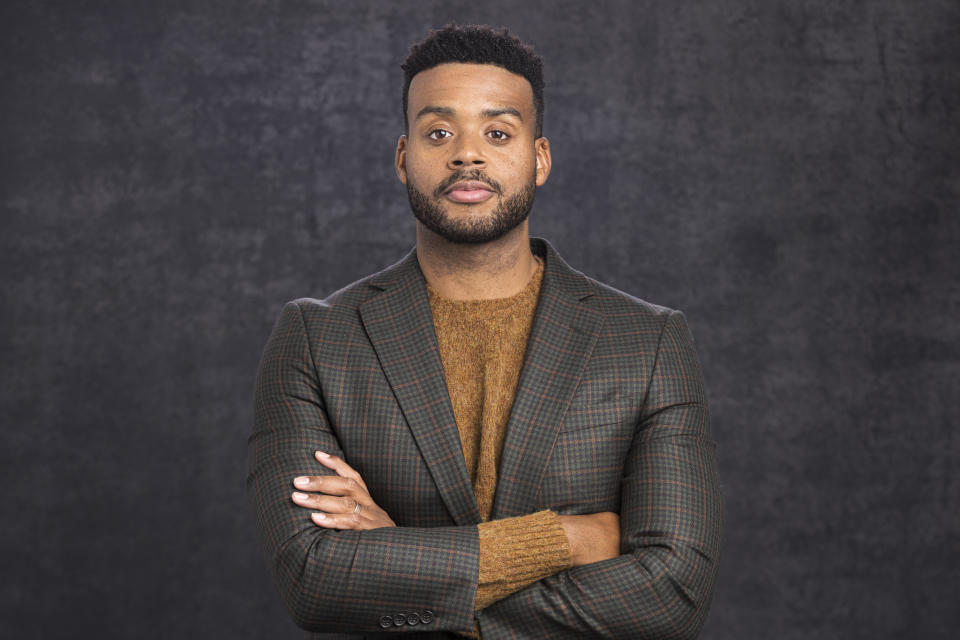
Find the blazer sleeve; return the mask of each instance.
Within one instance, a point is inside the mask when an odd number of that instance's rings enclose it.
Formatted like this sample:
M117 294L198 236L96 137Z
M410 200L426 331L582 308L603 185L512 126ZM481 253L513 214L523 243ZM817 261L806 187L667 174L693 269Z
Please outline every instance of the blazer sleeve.
M624 464L621 486L621 554L618 558L564 570L500 601L478 613L483 638L645 638L696 638L705 620L716 577L722 527L722 509L714 445L708 429L708 416L700 369L683 315L673 311L664 323L642 413Z
M321 529L311 522L308 510L291 503L292 479L300 475L317 475L333 473L315 462L313 452L319 449L338 455L343 454L330 425L299 304L292 302L285 305L262 356L256 386L253 431L249 438L247 492L254 516L255 529L283 601L297 625L311 631L370 633L396 626L396 631L472 630L478 570L478 536L476 526L428 528L395 527L359 532Z

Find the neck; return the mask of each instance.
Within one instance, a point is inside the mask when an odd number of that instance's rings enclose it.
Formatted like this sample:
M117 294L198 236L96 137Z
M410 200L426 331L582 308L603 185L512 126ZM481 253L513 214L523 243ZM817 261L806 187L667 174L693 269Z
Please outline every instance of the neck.
M530 249L528 223L525 221L504 236L490 243L478 244L460 244L449 242L417 222L417 257L422 271L427 281L436 292L445 297L460 300L505 298L517 294L525 287L536 270L536 262Z

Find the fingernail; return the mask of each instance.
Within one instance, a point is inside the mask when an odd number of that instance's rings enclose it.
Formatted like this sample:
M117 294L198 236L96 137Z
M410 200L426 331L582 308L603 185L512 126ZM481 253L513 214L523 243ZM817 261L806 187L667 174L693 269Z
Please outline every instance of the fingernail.
M323 520L326 518L326 514L322 513L313 513L312 516L315 519L319 520Z
M310 497L306 494L299 492L294 492L293 495L294 498L304 500Z
M325 458L329 458L330 454L327 453L322 451L316 451L315 453L318 457Z
M296 486L305 487L309 485L309 477L299 477L294 479L294 483Z

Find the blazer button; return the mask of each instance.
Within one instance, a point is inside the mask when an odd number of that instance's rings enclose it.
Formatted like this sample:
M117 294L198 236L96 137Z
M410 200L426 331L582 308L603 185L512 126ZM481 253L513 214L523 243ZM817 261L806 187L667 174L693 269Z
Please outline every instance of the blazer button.
M434 613L430 610L424 610L420 615L420 619L423 624L428 624L432 622L434 618Z
M420 623L420 617L417 612L413 612L406 615L407 620L407 624L410 626L414 626Z
M406 617L402 612L397 614L392 617L392 622L394 626L399 627L403 626L407 621Z
M393 619L389 616L383 616L379 619L379 623L382 628L388 628L393 626Z

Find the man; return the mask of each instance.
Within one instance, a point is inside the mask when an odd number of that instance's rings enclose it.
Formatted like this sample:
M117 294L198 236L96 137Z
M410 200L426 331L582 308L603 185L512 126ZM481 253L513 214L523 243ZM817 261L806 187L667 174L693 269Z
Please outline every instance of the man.
M258 381L247 485L259 534L284 601L298 624L325 637L363 637L396 631L421 637L546 638L695 638L706 616L716 573L722 515L715 461L699 367L683 316L604 286L571 269L548 243L529 237L527 220L536 188L546 183L551 167L550 143L542 136L543 84L540 58L505 31L449 25L413 47L405 64L404 108L407 131L397 145L396 169L417 220L416 249L397 264L319 300L303 299L286 304L263 355Z

